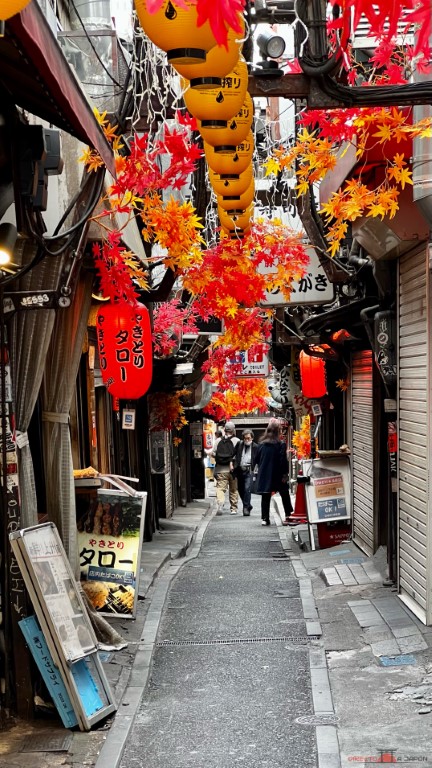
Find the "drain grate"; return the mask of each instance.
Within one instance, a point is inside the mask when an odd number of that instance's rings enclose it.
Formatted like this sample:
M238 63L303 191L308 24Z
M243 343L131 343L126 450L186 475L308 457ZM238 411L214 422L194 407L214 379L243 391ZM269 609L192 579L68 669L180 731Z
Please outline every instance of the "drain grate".
M157 647L186 646L198 646L244 644L260 643L287 642L306 645L309 641L321 639L319 635L311 635L307 636L292 636L270 637L248 638L236 638L216 640L166 640L156 643Z

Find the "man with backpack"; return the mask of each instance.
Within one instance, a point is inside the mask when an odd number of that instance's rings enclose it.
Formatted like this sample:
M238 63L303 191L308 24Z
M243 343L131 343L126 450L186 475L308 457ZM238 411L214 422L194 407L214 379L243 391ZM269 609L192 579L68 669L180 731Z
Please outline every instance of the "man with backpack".
M234 467L234 459L237 445L240 441L235 435L235 424L231 421L226 422L223 436L215 441L212 455L216 461L214 472L216 486L217 508L216 515L222 515L222 510L225 499L225 495L227 488L229 491L230 514L237 514L238 496L237 480L233 473Z

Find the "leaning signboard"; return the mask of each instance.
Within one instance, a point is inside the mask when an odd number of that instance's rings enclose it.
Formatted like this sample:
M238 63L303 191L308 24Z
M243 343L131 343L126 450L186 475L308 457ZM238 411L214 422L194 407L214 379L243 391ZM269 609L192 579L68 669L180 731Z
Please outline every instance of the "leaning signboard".
M309 477L309 483L305 484L309 523L318 523L351 518L351 490L350 465L348 457L338 457L336 458L307 460L302 463L304 476Z
M9 539L37 617L38 624L48 648L50 658L39 659L50 676L51 684L56 685L56 671L58 669L81 730L86 730L116 710L114 698L98 655L97 642L90 619L58 532L53 523L45 523L11 533ZM30 630L30 645L39 646L37 656L41 651L38 633L33 626Z
M124 618L135 618L136 610L141 550L142 545L147 493L136 492L132 495L120 490L98 489L96 494L88 497L87 504L80 508L77 517L80 576L82 587L95 609L102 614Z

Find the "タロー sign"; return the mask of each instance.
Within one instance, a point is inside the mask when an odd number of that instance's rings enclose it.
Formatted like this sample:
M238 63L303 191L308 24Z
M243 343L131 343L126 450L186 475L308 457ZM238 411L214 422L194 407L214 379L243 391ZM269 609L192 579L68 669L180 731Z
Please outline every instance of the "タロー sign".
M112 617L117 615L123 618L134 618L136 611L140 562L147 494L141 493L132 496L122 491L100 489L95 496L87 495L85 508L80 508L77 518L80 578L82 586L91 603L98 612Z

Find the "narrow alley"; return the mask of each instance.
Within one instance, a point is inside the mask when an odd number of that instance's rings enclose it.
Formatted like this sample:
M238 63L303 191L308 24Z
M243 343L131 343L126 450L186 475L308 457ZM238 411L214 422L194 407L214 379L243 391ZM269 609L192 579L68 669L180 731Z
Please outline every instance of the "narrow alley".
M184 565L172 583L162 616L149 684L138 711L121 763L121 768L136 768L143 766L143 744L145 748L145 764L154 768L172 766L176 768L230 768L237 765L247 765L251 768L298 766L312 768L317 765L315 728L298 725L298 717L313 715L308 641L298 582L289 559L282 549L276 526L262 529L256 507L251 517L225 515L211 518L199 554Z

